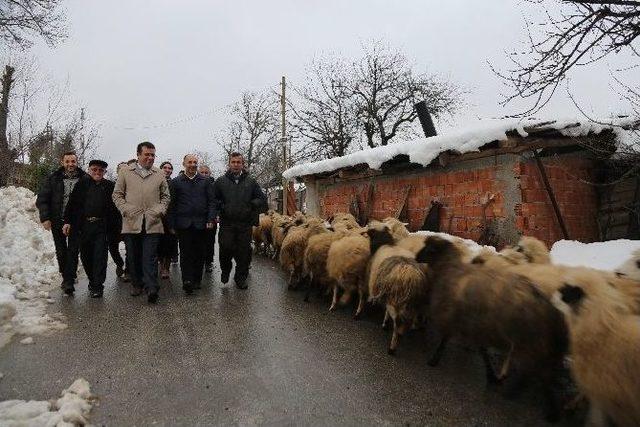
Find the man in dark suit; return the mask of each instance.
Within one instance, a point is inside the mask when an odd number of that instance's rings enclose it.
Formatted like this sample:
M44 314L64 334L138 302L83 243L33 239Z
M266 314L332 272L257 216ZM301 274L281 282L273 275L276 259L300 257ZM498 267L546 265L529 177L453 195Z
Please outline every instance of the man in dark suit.
M198 160L195 155L187 154L183 160L184 173L170 181L171 198L167 221L170 229L177 234L180 248L180 264L184 291L188 294L201 287L206 248L206 230L213 228L216 215L213 194L213 189L208 179L197 173L198 167Z
M89 293L92 298L102 298L106 273L108 254L108 239L114 235L119 223L120 215L112 199L114 185L112 181L103 178L108 164L101 160L90 160L88 170L89 176L85 176L78 182L70 196L64 215L63 233L68 236L73 232L78 233L80 240L80 259L89 280ZM73 287L65 293L73 295Z
M46 178L37 197L36 204L39 211L40 220L44 228L51 231L56 249L56 255L60 273L63 279L61 287L67 294L72 295L77 274L79 243L78 235L72 231L67 237L62 233L64 211L74 187L82 177L86 175L77 165L77 155L73 152L65 152L61 158L61 167Z
M204 263L205 267L205 271L209 273L213 271L213 261L215 253L215 244L217 228L217 223L214 223L213 228L206 230L206 246L205 261ZM205 165L200 165L198 169L198 173L208 179L211 186L213 186L215 179L213 176L209 167Z
M230 154L228 169L226 173L215 181L214 190L216 209L220 219L219 256L222 283L228 283L233 259L236 263L234 279L237 289L247 289L246 281L251 260L251 238L252 226L258 224L259 213L266 212L267 208L266 196L254 178L250 176L244 167L244 160L242 154L235 152Z

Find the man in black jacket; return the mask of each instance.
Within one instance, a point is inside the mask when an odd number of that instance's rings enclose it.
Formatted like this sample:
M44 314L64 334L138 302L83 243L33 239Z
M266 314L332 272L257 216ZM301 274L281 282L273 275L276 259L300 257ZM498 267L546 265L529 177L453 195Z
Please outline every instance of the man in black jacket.
M212 186L207 178L197 173L198 165L198 160L195 155L187 154L183 160L184 173L171 180L170 186L171 196L167 218L167 222L171 232L177 233L180 250L180 265L184 291L188 294L201 287L201 283L205 259L206 241L205 230L213 228L216 213Z
M219 257L222 284L228 282L233 258L236 264L234 279L237 287L242 290L247 288L246 282L251 258L251 236L252 226L258 224L258 214L267 211L267 201L265 195L255 180L244 169L244 159L240 153L234 152L230 154L228 171L216 180L214 186L214 195L220 222L219 244L220 248Z
M80 237L80 257L85 271L89 280L89 288L90 298L102 298L106 273L108 254L108 239L114 235L114 231L119 223L119 213L112 199L114 185L112 181L103 178L108 164L101 160L90 160L88 169L89 175L82 178L75 187L65 210L63 232L66 236L75 231ZM68 295L73 295L73 288L65 291Z
M78 235L72 231L67 237L62 233L64 211L72 191L79 180L86 175L77 165L77 155L73 152L66 152L62 155L60 168L46 178L37 197L36 205L39 211L40 220L44 228L51 231L56 249L56 255L60 273L63 279L61 287L66 291L73 291L74 284L77 274L79 243Z
M204 263L205 267L205 271L209 273L213 271L213 261L215 253L215 242L217 230L217 225L214 221L212 228L208 228L205 233L206 235L206 250ZM212 189L215 182L215 178L211 175L211 170L208 166L204 165L200 165L198 168L198 173L208 179L208 180Z

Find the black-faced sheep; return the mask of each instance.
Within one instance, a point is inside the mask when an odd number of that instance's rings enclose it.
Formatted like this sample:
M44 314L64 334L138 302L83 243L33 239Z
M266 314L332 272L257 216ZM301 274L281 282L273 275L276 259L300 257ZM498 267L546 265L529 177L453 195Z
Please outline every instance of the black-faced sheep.
M504 271L483 266L463 263L460 251L453 243L438 237L429 237L424 247L417 256L417 261L428 263L430 271L429 319L443 338L429 363L436 366L450 337L458 336L479 349L485 363L487 378L490 383L498 382L486 350L491 347L509 354L516 373L510 380L511 390L515 391L515 386L520 385L525 378L539 379L547 399L547 418L551 420L559 418L559 403L555 393L556 372L561 368L567 345L566 329L559 311L553 307L547 298L524 277Z
M567 283L557 291L552 300L554 304L564 315L568 327L570 338L571 372L580 390L591 402L589 425L608 425L611 420L618 426L640 426L640 316L634 314L625 296L612 286L608 286L603 277L594 274L590 271L573 270L565 279Z

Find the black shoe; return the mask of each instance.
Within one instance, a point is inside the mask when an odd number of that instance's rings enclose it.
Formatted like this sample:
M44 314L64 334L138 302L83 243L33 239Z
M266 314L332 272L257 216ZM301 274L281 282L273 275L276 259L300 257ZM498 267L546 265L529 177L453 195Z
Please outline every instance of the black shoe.
M188 281L183 281L183 289L185 292L185 293L189 295L193 293L194 286L193 288L192 282Z
M74 287L70 286L72 287L65 287L63 291L64 293L65 294L69 296L73 296L75 291Z
M248 285L247 285L245 280L236 280L235 283L235 285L238 289L245 290L248 288Z
M123 267L124 266L117 266L116 269L116 276L120 278L121 277L124 275L125 271Z
M157 291L153 292L150 292L148 295L147 299L148 303L153 304L157 303L158 299L159 296Z
M133 286L131 290L130 295L136 297L134 296L139 296L142 294L143 290L143 287Z
M193 289L197 289L195 290L201 289L201 282L194 282L193 285Z
M221 276L220 281L221 279L221 283L225 284L228 283L230 274L230 272L223 272L225 271L221 272Z
M103 296L103 291L101 290L99 291L90 291L90 294L89 294L91 298L102 298Z
M213 271L213 264L209 263L211 264L206 264L205 267L205 272L209 273Z

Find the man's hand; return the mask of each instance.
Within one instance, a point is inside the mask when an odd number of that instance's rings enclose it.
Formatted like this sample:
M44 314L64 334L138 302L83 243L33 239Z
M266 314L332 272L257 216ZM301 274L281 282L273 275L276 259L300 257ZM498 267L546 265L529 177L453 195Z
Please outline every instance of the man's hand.
M49 220L45 220L47 221L42 222L42 225L44 229L48 231L51 230L51 221Z
M176 233L175 229L171 228L169 230L170 234L171 234L175 235Z
M206 225L207 230L208 229L213 229L214 227L215 223L213 220L212 222L208 222Z
M69 224L64 224L62 228L62 232L65 236L69 236L71 229L71 225Z

